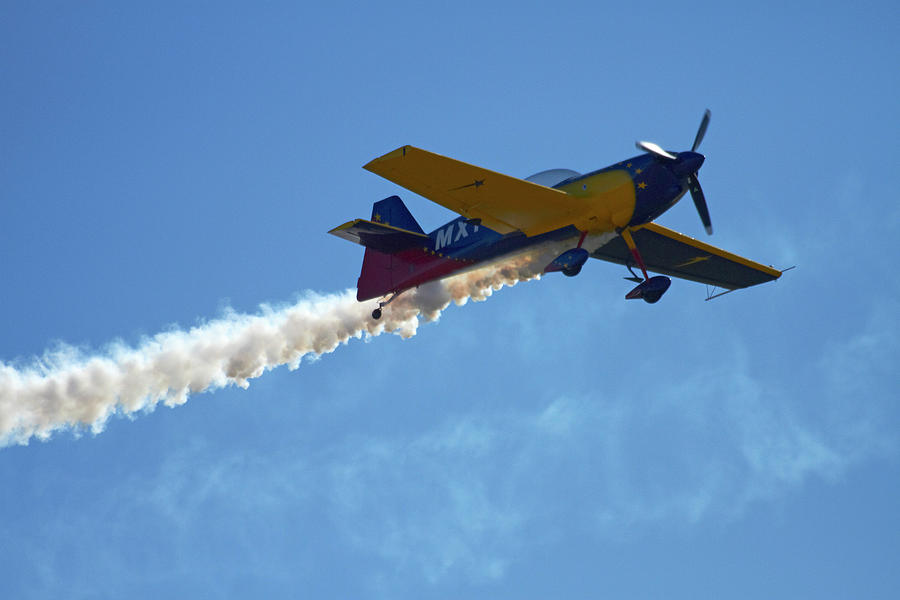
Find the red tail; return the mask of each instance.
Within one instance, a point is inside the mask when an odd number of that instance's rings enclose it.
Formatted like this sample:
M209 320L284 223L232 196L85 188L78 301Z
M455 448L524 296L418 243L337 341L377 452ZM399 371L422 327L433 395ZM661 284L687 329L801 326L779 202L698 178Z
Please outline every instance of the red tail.
M412 271L411 263L396 254L387 254L366 247L360 278L359 276L357 299L363 301L384 296L398 290L403 280L408 280ZM418 233L424 232L398 196L393 196L374 203L371 220Z
M400 282L400 277L394 277L395 272L400 275L406 272L405 263L395 255L386 254L367 248L364 255L361 274L358 280L357 289L357 300L362 301L381 297L395 291Z

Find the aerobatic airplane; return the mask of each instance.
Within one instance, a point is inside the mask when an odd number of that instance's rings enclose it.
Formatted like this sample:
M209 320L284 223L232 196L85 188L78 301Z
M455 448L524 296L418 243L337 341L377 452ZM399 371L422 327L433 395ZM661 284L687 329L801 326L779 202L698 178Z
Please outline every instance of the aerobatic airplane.
M374 203L371 220L352 220L328 232L366 247L356 293L358 301L380 299L372 317L379 320L383 307L405 290L550 243L569 247L546 265L544 272L558 272L575 277L590 256L626 266L632 276L625 278L639 284L624 297L656 303L672 283L666 275L708 284L727 292L778 279L783 272L757 263L652 223L689 191L707 233L712 234L710 215L696 174L706 158L697 151L708 127L710 112L706 110L690 151L670 152L653 143L641 141L635 145L645 153L584 175L567 169L551 169L521 180L410 146L404 146L369 162L364 168L462 215L426 235L397 195ZM639 267L642 277L637 276L631 267ZM662 273L651 278L647 271Z

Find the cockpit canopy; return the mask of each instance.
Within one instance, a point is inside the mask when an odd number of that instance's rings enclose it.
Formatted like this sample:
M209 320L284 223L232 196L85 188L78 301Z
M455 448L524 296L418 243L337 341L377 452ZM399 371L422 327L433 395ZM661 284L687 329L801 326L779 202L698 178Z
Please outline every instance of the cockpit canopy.
M581 176L581 174L573 170L567 169L550 169L533 174L524 180L547 187L554 187L568 180Z

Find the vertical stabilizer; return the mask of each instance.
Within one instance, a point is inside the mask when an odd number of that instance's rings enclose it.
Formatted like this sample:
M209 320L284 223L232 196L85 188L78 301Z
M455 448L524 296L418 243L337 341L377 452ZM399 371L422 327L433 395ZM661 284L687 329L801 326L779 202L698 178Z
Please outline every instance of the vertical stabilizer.
M408 263L397 256L366 248L364 256L362 268L357 287L357 300L362 301L381 297L395 291L399 285L402 277L407 273ZM418 233L424 232L402 201L398 196L393 196L374 203L371 220Z
M378 222L418 233L425 233L400 198L395 195L374 203L372 213L372 221Z

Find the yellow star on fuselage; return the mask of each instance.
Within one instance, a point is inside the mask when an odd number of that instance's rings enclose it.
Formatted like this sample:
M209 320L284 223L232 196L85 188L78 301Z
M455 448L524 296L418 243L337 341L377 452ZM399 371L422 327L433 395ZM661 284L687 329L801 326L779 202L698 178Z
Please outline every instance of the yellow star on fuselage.
M641 189L645 189L647 186L648 185L644 182L640 182L639 184L638 182L638 188Z

